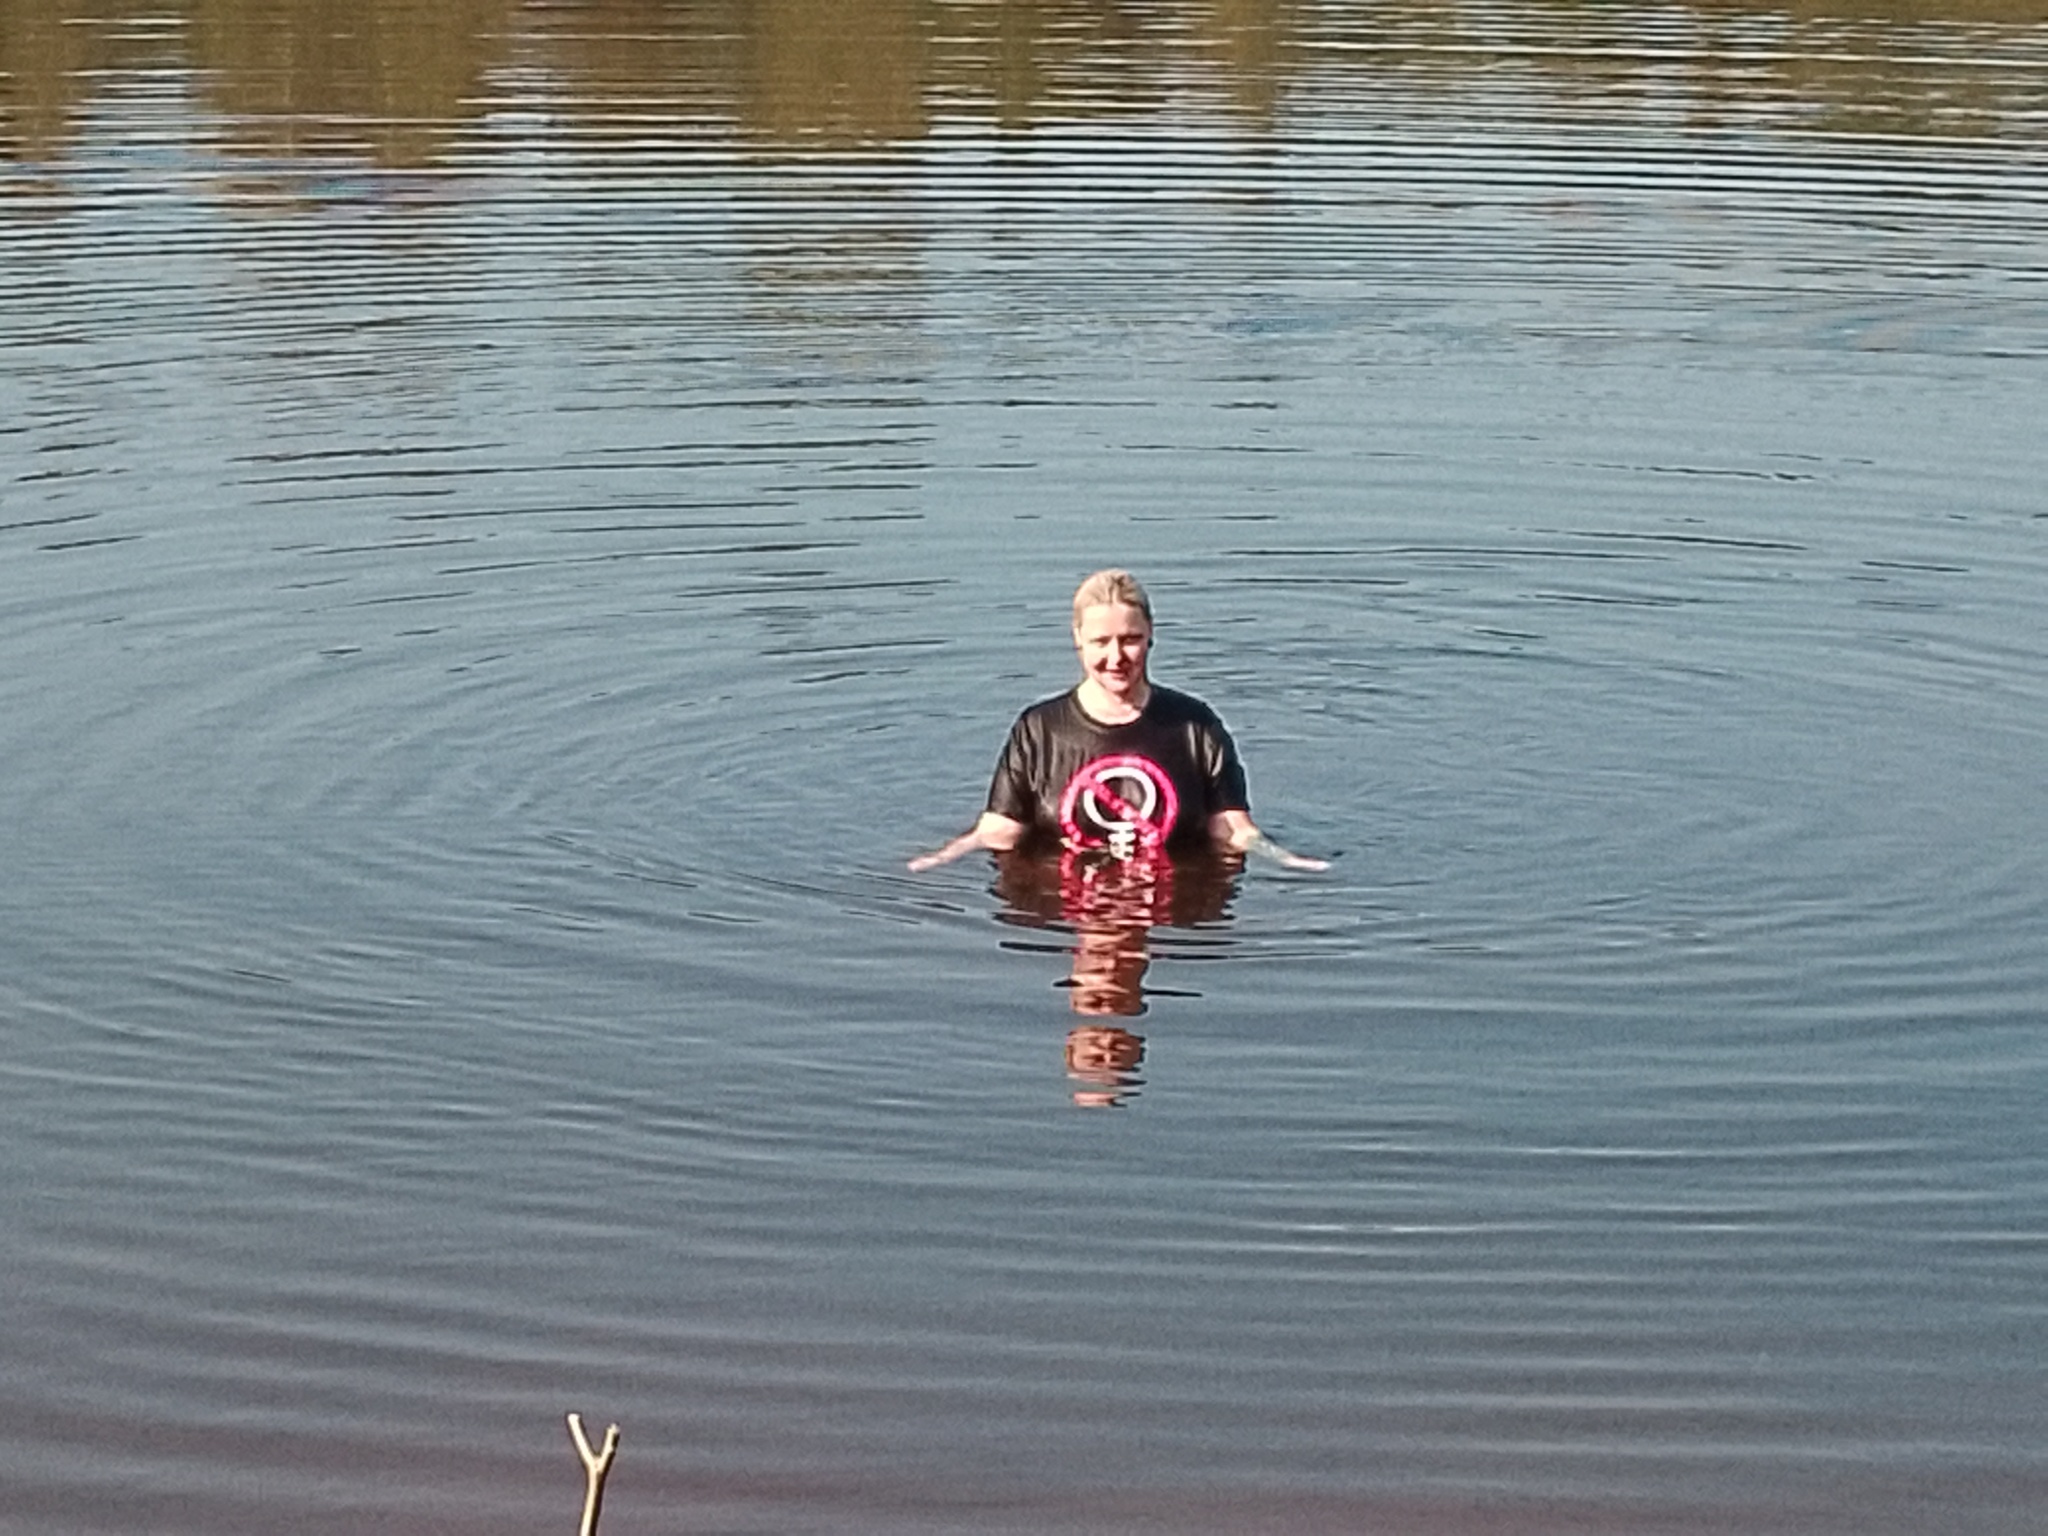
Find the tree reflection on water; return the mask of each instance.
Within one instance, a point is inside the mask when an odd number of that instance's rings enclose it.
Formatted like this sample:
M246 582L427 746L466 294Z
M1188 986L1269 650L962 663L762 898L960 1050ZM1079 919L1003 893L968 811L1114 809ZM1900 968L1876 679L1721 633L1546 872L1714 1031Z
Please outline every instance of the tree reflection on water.
M468 128L508 101L544 108L553 123L620 140L715 134L759 151L918 142L945 119L980 120L1010 132L1057 120L1199 108L1219 112L1255 137L1275 132L1291 89L1306 75L1427 90L1498 89L1504 79L1577 113L1647 113L1704 124L1759 111L1779 126L1899 133L2041 134L2038 99L2048 0L1697 0L1681 8L1584 7L1543 0L1488 7L1426 0L1357 7L1274 0L1006 0L598 0L530 9L504 0L0 0L0 156L35 164L60 158L94 97L125 72L183 71L197 106L219 120L223 153L288 157L344 152L392 169L444 164Z

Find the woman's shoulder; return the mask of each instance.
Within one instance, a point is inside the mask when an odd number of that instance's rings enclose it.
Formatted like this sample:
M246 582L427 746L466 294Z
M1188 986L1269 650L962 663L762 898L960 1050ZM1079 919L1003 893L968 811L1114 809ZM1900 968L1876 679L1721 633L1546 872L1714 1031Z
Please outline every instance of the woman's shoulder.
M1220 717L1206 702L1191 694L1175 689L1153 684L1147 712L1161 724L1190 724L1219 729L1223 726Z
M1027 706L1017 715L1012 727L1012 736L1042 734L1062 727L1069 723L1076 708L1072 689L1039 700Z

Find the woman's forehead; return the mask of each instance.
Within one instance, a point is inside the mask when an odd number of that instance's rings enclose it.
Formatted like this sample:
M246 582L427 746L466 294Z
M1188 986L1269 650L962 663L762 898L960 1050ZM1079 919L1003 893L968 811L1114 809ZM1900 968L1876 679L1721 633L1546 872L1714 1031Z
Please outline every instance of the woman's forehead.
M1075 626L1076 635L1085 638L1105 638L1115 635L1149 632L1151 626L1143 611L1135 606L1119 603L1091 605L1083 609Z

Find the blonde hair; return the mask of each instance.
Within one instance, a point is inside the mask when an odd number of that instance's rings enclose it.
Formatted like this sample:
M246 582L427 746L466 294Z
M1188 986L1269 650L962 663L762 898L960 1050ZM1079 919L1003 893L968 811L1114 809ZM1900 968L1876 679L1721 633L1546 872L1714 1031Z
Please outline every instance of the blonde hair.
M1086 608L1107 605L1122 605L1138 609L1150 625L1154 619L1146 591L1127 570L1110 568L1091 573L1079 586L1073 598L1073 623L1078 630Z

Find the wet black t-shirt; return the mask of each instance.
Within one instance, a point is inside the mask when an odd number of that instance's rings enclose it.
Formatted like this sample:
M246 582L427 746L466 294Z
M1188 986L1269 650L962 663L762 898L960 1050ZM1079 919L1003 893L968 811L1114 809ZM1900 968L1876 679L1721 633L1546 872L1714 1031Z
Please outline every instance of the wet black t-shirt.
M1104 848L1120 857L1163 848L1178 851L1206 845L1208 818L1227 809L1249 810L1244 772L1229 734L1213 710L1190 695L1154 686L1141 717L1125 725L1103 725L1085 714L1073 690L1029 707L1015 722L994 775L986 809L1032 827L1035 836L1080 848Z

